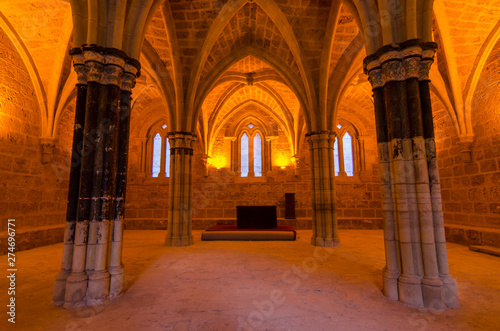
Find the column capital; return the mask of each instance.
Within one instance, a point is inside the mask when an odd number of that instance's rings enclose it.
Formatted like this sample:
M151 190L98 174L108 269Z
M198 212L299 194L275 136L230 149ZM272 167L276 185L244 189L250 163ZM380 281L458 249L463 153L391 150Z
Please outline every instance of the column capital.
M171 149L173 154L178 153L176 154L183 153L189 153L191 156L193 153L194 143L197 137L195 134L190 132L177 131L175 132L168 132L167 136L169 140Z
M383 87L387 82L396 81L403 81L414 78L421 80L429 80L429 73L434 57L437 44L432 42L424 42L419 39L412 39L399 44L392 44L383 46L374 53L366 57L363 62L364 71L368 76L373 89Z
M103 85L114 85L126 91L131 91L135 84L135 79L140 76L140 62L135 59L131 58L124 52L118 49L102 47L95 45L81 45L83 46L71 49L69 53L72 58L74 67L79 84L85 84L89 81L97 82Z

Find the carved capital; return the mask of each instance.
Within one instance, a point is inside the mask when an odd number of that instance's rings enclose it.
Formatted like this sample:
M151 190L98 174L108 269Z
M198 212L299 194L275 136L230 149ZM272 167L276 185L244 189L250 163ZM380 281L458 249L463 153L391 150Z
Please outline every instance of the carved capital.
M193 155L194 143L196 139L196 135L192 133L188 132L168 132L168 138L170 143L172 154Z
M382 77L384 86L387 82L396 81L404 81L406 77L406 74L405 69L401 60L392 60L382 63Z
M123 73L123 69L121 67L114 65L107 65L105 69L104 80L103 84L108 85L113 85L117 86L121 88L122 84Z
M87 84L89 69L85 64L74 64L74 69L77 75L77 78L78 84Z
M415 56L411 56L413 57L408 57L403 60L403 64L405 71L405 78L408 79L415 78L419 78L419 68L420 58Z
M102 63L91 61L90 61L86 63L86 66L88 70L88 81L91 82L96 82L101 83L102 78L103 76L104 66Z
M136 82L136 78L135 74L130 73L125 71L122 78L121 83L121 89L124 91L132 92L132 90L135 86Z
M380 67L375 69L370 70L368 76L369 74L368 79L372 87L372 89L383 87L384 84L382 72L382 70Z

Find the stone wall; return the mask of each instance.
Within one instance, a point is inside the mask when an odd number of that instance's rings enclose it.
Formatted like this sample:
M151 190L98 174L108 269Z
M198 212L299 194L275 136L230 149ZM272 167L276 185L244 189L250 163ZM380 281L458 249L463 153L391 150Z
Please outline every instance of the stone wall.
M481 76L472 105L472 124L474 132L474 139L471 145L461 142L458 136L447 111L438 100L434 99L433 109L435 122L440 175L441 174L444 217L449 229L448 240L469 244L481 244L500 245L500 189L500 149L500 107L498 101L500 97L500 87L498 83L500 79L500 49L497 44L496 50L492 53ZM468 227L475 227L493 229L498 230L475 230ZM471 153L461 153L471 146Z
M41 116L35 92L28 72L20 56L6 34L0 29L0 221L0 242L6 237L7 219L16 218L17 249L34 247L62 240L62 231L50 232L38 232L37 236L30 233L45 228L61 227L64 223L67 197L68 174L65 169L69 163L71 136L66 130L71 130L73 117L69 109L63 114L60 121L63 132L59 133L54 147L52 160L44 165L41 161Z
M285 193L295 193L297 220L280 220L301 229L311 228L312 210L308 144L304 141L302 145L297 172L292 165L283 169L276 167L263 178L239 178L226 167L219 170L209 166L209 175L205 176L202 148L199 139L195 145L193 191L193 229L205 229L218 222L235 223L237 205L277 205L278 218L285 218ZM362 228L382 228L378 164L374 163L376 153L374 137L366 140L367 168L360 176L350 177L336 177L338 223L343 227ZM129 181L126 202L126 228L131 229L165 229L168 212L168 178L147 178L139 172L141 159L140 142L137 131L132 133L129 164Z

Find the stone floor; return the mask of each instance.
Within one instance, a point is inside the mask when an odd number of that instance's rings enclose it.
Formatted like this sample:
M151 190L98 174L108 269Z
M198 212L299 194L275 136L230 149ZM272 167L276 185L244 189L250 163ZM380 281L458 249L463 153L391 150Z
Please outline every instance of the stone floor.
M5 311L1 313L0 330L266 330L495 330L500 328L500 258L469 251L467 247L448 243L451 274L457 279L461 308L443 311L411 307L386 299L381 292L381 270L384 266L383 235L381 230L341 230L341 247L328 251L323 248L317 249L309 244L312 231L300 230L296 242L200 242L201 231L194 231L195 245L182 248L163 247L164 231L130 231L125 232L124 261L127 273L126 280L127 292L107 306L73 310L66 310L51 306L52 286L61 261L62 243L16 253L17 268L16 291L16 327L7 322ZM0 279L1 306L6 310L8 285L6 276ZM1 258L6 271L7 256Z

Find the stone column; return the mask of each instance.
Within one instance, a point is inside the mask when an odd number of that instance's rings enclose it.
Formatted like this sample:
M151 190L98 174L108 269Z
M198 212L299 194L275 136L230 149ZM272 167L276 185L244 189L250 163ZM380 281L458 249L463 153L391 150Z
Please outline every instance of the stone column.
M169 201L168 223L167 234L165 242L165 246L187 246L193 244L191 211L192 195L193 148L196 137L194 134L187 132L169 132L169 137L171 150L170 161Z
M85 45L70 52L73 58L75 69L79 75L79 84L84 81L87 83L86 93L77 94L77 107L75 131L73 142L73 146L82 146L79 176L73 175L69 194L67 220L75 218L74 226L68 226L67 230L61 274L57 277L54 292L53 304L69 308L98 305L105 303L109 299L110 277L109 269L110 265L111 234L114 232L115 202L117 172L119 145L124 144L128 145L128 134L126 139L119 136L121 120L120 116L122 79L126 65L133 67L134 80L140 64L118 49L103 48L93 45ZM85 119L81 124L81 109L84 109Z
M121 85L120 106L118 116L118 129L116 133L118 141L116 147L117 152L116 169L116 177L114 190L113 212L110 255L109 262L110 284L110 292L109 294L111 298L118 296L123 290L124 274L124 267L122 263L123 233L127 176L130 127L131 103L131 96L140 64L132 60L132 64L126 64Z
M56 279L54 290L54 298L53 296L54 305L60 306L64 304L64 294L66 285L66 281L72 270L72 262L78 206L78 200L80 184L80 176L84 135L83 131L85 122L88 68L85 65L85 60L83 56L80 52L69 52L73 59L73 65L77 75L78 82L76 86L77 90L75 113L75 119L73 131L73 137L71 166L69 180L68 198L64 239L64 244L61 270Z
M334 167L333 154L334 134L328 131L323 131L319 132L313 132L306 134L306 138L309 144L310 150L312 188L313 216L313 235L311 241L312 245L328 247L335 247L339 245L338 228L337 224L335 200L334 181Z
M445 233L442 218L436 217L434 210L441 210L440 194L432 193L439 190L439 183L433 188L429 153L435 161L435 146L426 140L425 128L432 125L432 114L430 108L426 118L422 100L430 97L429 90L422 89L421 74L424 43L419 40L410 40L399 45L387 45L365 59L365 71L369 76L373 88L376 118L384 217L386 256L387 262L384 272L384 293L391 298L416 306L436 307L455 306L447 297L447 287L443 285L445 279L439 271L439 236L435 234ZM448 274L446 261L446 273L450 284L455 284ZM441 240L444 246L444 234ZM429 63L425 68L431 68ZM426 123L425 118L431 123Z
M384 227L384 241L385 247L386 265L383 270L383 290L385 295L394 300L399 299L398 290L398 279L400 274L399 241L395 223L391 184L391 171L389 153L389 142L382 76L382 72L378 58L366 65L369 73L369 79L373 88L378 152L379 168L381 179L382 204Z
M422 45L422 58L419 64L419 77L418 84L422 115L423 135L425 142L425 146L427 163L429 180L428 179L430 194L433 224L433 229L434 234L437 264L439 276L443 283L444 289L444 304L449 307L458 307L459 305L456 283L449 273L446 245L440 186L440 181L437 158L432 111L432 105L429 85L430 81L429 76L429 72L432 65L437 45L434 43L426 43Z

